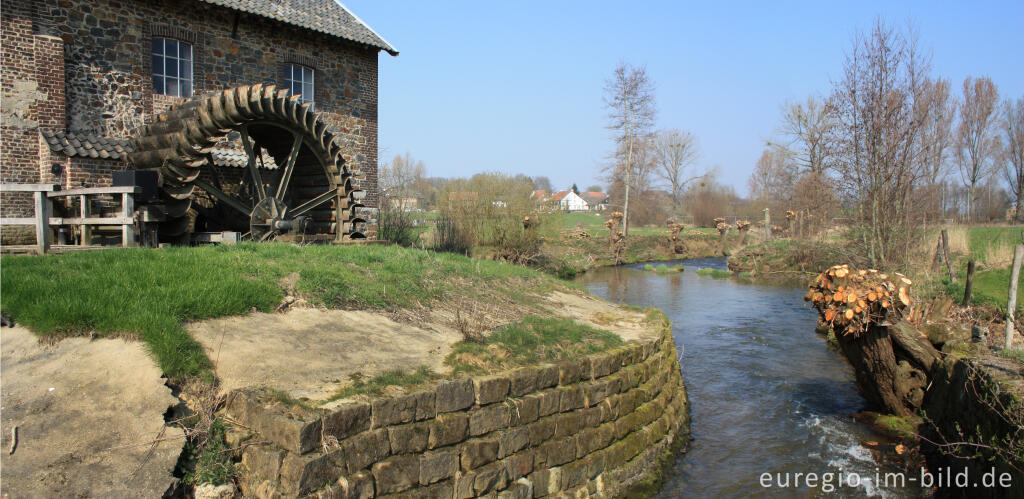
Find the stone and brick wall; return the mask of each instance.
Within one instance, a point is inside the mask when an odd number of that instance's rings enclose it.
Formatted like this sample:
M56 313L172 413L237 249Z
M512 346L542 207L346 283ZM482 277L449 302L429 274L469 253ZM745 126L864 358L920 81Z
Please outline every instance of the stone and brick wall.
M174 38L193 44L193 82L195 94L259 82L284 86L284 66L289 63L302 63L315 69L315 104L343 140L344 156L350 168L358 172L356 186L367 191L365 203L369 208L377 205L377 104L378 50L258 16L193 0L177 2L151 2L116 0L7 0L0 6L0 58L2 62L2 131L0 135L0 174L4 182L39 183L53 165L44 163L37 134L40 128L124 138L181 98L152 94L151 40L155 36ZM31 196L4 195L0 208L9 216L29 216ZM110 183L94 175L123 167L124 162L108 160L109 166L94 166L82 176L90 186ZM69 162L69 178L76 177L74 161Z
M612 351L554 365L523 368L496 375L447 379L425 390L374 399L342 401L332 409L318 411L283 405L258 389L235 391L228 397L227 416L253 431L237 440L246 444L242 454L243 490L247 495L270 496L274 493L325 498L416 497L468 498L486 495L523 498L553 496L563 493L570 497L619 497L633 485L657 475L670 452L689 436L689 406L670 332L660 338L640 341Z

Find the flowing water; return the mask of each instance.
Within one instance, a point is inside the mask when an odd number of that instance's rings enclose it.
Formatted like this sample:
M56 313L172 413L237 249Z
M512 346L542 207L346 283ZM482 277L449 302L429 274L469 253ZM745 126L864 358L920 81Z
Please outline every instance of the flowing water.
M702 259L666 263L686 265L686 272L666 275L642 270L643 265L598 269L587 273L576 281L598 296L613 302L661 308L672 321L674 338L683 355L681 366L691 405L693 439L687 453L676 461L660 497L915 497L919 494L908 474L905 487L900 487L894 475L886 486L886 474L899 471L878 464L861 442L880 439L864 425L854 422L849 415L863 409L864 401L857 391L850 366L814 332L816 313L801 299L806 289L757 285L696 275L698 267L725 268L725 259ZM770 473L769 488L762 487L762 473Z

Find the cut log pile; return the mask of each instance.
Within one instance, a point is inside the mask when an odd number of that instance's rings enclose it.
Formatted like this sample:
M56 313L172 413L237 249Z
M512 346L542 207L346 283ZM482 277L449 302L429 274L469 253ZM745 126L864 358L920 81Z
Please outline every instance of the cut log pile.
M622 212L617 211L612 213L610 218L605 222L605 226L609 229L609 245L616 265L623 263L623 255L625 247L625 237L621 229L624 216Z
M847 265L832 267L818 276L805 296L805 300L810 301L820 314L819 322L826 325L838 335L859 334L865 331L869 325L887 320L896 320L903 318L912 301L910 294L911 280L896 272L891 276L873 269L863 270L853 270Z
M750 221L746 220L738 220L736 223L736 227L741 235L741 239L740 243L741 247L746 245L750 227L752 225Z
M669 230L668 241L669 248L676 254L682 254L685 250L685 246L679 236L684 227L683 225L678 223L675 219L668 219L666 223Z

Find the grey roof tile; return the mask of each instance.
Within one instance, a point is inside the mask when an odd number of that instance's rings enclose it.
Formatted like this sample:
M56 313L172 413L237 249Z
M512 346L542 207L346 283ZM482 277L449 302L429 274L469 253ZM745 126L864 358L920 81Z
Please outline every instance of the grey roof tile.
M333 0L201 0L207 3L221 6L261 16L359 43L386 51L392 55L397 55L398 51L339 1Z

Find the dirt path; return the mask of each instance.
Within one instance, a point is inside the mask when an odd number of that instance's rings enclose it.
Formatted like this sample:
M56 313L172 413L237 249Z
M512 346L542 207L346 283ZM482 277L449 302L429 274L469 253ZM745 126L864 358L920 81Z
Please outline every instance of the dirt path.
M353 376L371 377L393 369L412 371L423 365L437 372L447 372L443 362L454 343L462 340L462 336L451 324L454 320L450 311L437 309L422 314L414 321L396 322L382 313L362 311L322 310L310 308L296 308L284 313L255 313L247 316L216 319L187 325L188 330L205 347L208 357L215 362L223 391L250 386L262 386L283 390L293 397L324 401L342 387L352 383ZM555 291L546 298L543 306L554 314L618 333L627 341L656 333L650 326L643 323L643 314L621 308L593 297ZM506 322L529 312L509 306L502 309L508 316L501 318Z
M144 351L141 343L130 343L122 340L69 338L52 347L41 345L27 328L0 328L2 375L0 400L2 445L0 459L3 475L0 493L6 497L160 497L173 482L172 472L183 445L183 433L177 428L165 428L163 414L177 400L163 382L160 371ZM13 427L17 427L17 442L14 453L10 454ZM153 446L156 437L166 439Z

